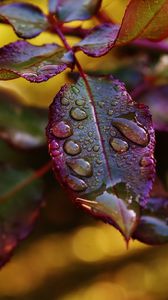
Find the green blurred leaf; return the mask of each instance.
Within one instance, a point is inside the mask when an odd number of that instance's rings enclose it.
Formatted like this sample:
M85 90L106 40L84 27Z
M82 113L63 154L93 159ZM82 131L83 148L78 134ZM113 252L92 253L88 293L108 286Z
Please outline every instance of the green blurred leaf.
M1 87L0 94L0 138L6 141L12 145L21 149L31 149L45 145L46 140L45 135L45 128L47 121L47 110L39 108L26 106L18 102L15 96L11 91Z

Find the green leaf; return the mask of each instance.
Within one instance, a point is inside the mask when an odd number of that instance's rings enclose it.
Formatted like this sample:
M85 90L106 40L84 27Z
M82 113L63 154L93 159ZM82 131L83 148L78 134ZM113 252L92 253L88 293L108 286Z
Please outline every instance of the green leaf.
M23 149L31 149L39 147L45 145L46 141L45 134L45 128L47 120L47 111L44 109L26 106L18 102L17 101L14 93L6 89L1 88L0 93L0 138L6 141L12 145L18 148Z
M64 71L68 67L72 67L73 62L73 58L70 52L66 52L65 48L53 43L54 44L45 44L40 46L36 46L29 43L25 41L17 41L0 48L0 80L7 80L22 77L31 82L40 82L45 81L54 76Z
M163 30L162 18L163 18L164 26L167 27L168 23L167 16L165 19L165 13L167 12L167 8L168 4L167 0L160 0L156 1L150 0L131 0L125 12L122 22L121 27L116 40L116 45L121 45L127 43L132 40L138 37L145 37L150 38L155 34L157 28L157 35L160 31L160 35L162 35L161 29ZM158 35L154 38L158 39Z
M22 239L26 238L29 233L32 229L35 221L39 213L39 209L42 203L42 183L39 179L34 181L20 190L16 190L16 186L28 178L34 173L30 170L23 170L14 168L10 166L0 164L0 168L0 230L0 266L4 264L10 257L13 251L17 245Z
M43 31L47 29L48 25L46 16L43 13L39 8L31 4L25 3L10 3L12 4L0 5L0 18L4 19L7 23L11 24L17 35L18 36L25 39L32 38L38 35Z
M154 162L153 158L154 144L154 133L149 112L146 106L137 104L133 102L123 86L120 82L109 77L87 77L88 85L80 78L77 83L69 86L64 86L56 96L54 101L50 108L49 124L47 130L49 149L53 162L53 167L57 177L60 182L72 197L75 202L92 214L111 224L115 225L128 240L136 226L139 213L139 203L143 203L147 197L151 188L154 175Z
M69 22L75 20L85 20L90 18L95 14L96 14L100 7L102 1L100 0L87 0L89 1L81 0L78 1L74 0L49 0L49 9L51 13L56 14L56 17L61 21L65 22Z

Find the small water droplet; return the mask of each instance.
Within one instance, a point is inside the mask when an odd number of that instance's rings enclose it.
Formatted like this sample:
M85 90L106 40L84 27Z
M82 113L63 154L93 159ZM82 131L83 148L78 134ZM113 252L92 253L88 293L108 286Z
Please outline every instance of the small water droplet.
M90 130L90 132L88 132L88 136L91 137L93 136L93 134Z
M70 102L69 99L68 99L65 97L64 96L61 100L61 104L65 106L68 106Z
M65 142L64 145L64 149L66 153L72 155L76 155L80 153L81 152L81 148L79 144L76 142L72 140L69 140Z
M73 132L72 129L69 124L65 121L61 121L57 123L51 128L53 129L51 129L53 134L58 138L65 138L71 136Z
M100 108L103 108L105 104L103 101L99 101L98 104Z
M142 158L140 162L140 164L142 167L146 167L152 164L153 162L152 158L145 156L143 157Z
M78 129L82 129L80 130L84 129L84 126L80 124L78 127Z
M114 110L113 112L113 110L108 110L108 115L111 115L109 116L113 115Z
M98 152L100 148L99 145L95 145L94 144L93 149L94 152Z
M127 151L129 147L127 142L122 140L118 138L110 138L110 142L109 140L111 146L115 151L119 153L123 153Z
M71 175L69 175L66 179L66 181L69 187L70 188L75 191L81 192L79 191L85 191L87 188L88 187L84 180L81 179Z
M60 152L57 150L53 150L52 152L52 156L55 157L60 155Z
M102 160L98 159L96 159L96 163L99 165L103 164L102 163Z
M145 147L149 142L149 136L146 130L141 126L135 122L131 120L123 118L116 118L112 120L113 127L114 126L127 138L131 141L137 144Z
M76 108L72 108L70 113L72 117L74 120L79 120L77 121L83 120L87 118L87 115L85 111L84 110L77 107Z
M72 86L72 88L71 88L73 92L77 95L78 95L80 91L76 86Z
M67 162L67 165L77 174L81 176L83 176L90 177L92 174L92 168L90 163L88 163L90 162L84 159L80 158L78 159L74 159L70 161Z
M85 101L81 99L79 99L75 101L76 105L81 106L83 106L85 103Z
M59 149L59 144L54 140L53 139L49 145L49 151L55 150Z

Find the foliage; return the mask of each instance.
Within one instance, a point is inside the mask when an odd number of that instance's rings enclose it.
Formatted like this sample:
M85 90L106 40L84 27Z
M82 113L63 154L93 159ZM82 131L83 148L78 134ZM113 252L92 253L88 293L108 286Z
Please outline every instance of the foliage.
M155 1L131 0L125 11L121 24L116 24L103 10L102 1L86 1L62 0L50 0L48 4L48 13L44 13L40 8L27 2L15 1L2 1L0 5L0 22L12 27L15 33L21 39L0 48L0 80L9 80L21 77L31 82L38 83L45 81L70 68L69 76L73 82L62 87L50 107L48 126L46 130L49 150L52 160L52 167L57 179L75 204L81 207L90 214L117 228L122 234L127 242L132 238L148 244L161 244L167 242L168 238L167 211L167 192L162 196L155 187L155 193L151 191L155 177L155 169L154 148L155 144L154 129L159 133L163 131L167 135L167 75L166 70L160 70L162 55L168 53L168 45L165 39L168 35L168 20L166 14L168 6L168 1L163 0ZM26 165L22 168L14 155L9 161L5 154L0 160L0 171L2 179L0 185L1 192L0 199L0 265L6 261L19 241L28 235L33 225L42 203L42 194L44 182L40 177L47 173L51 166L43 156L43 167L33 165L34 172ZM0 138L12 147L18 148L22 151L36 151L41 152L45 145L46 110L26 106L16 102L12 95L7 100L2 92L0 119ZM99 57L110 54L112 49L123 63L120 67L109 70L102 68L93 70L83 69L77 53L81 51L88 56ZM48 32L60 38L62 45L53 42L41 45L37 45L27 41L37 36L43 32ZM84 26L86 19L96 18L96 25L89 29ZM70 35L79 37L80 41L76 42L71 46L66 37ZM81 25L71 25L70 21L81 21ZM124 85L117 79L124 80L130 94L128 94ZM150 107L153 117L153 127L149 110L146 104ZM145 60L141 52L145 50ZM161 173L158 171L158 176L164 177Z

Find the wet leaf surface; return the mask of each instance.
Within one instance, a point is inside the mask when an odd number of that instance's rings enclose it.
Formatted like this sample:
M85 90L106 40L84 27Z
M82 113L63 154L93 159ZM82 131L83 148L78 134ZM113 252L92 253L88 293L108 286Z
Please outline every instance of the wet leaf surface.
M40 8L37 7L31 4L25 3L10 3L12 4L0 5L0 18L5 19L5 21L11 25L19 37L27 39L28 38L32 38L38 35L43 31L47 29L48 24L47 23L47 19L40 9Z
M13 192L17 185L27 179L31 175L33 171L29 170L23 170L14 168L8 165L1 164L0 167L0 227L0 266L2 266L10 257L13 251L17 245L21 240L25 239L32 229L35 222L39 213L40 208L42 203L42 184L41 180L36 180L27 186L20 190Z
M67 52L64 48L56 44L45 44L40 46L36 46L29 43L25 41L17 41L0 48L0 80L7 80L22 77L31 82L40 82L45 81L54 76L60 73L65 70L68 66L72 66L73 60L71 54Z
M97 57L104 55L114 46L114 42L116 38L118 33L119 27L118 25L108 24L105 24L97 26L92 30L91 30L89 34L82 40L77 44L73 47L77 50L81 50L86 54L90 56Z
M61 21L65 22L69 22L75 20L85 20L91 18L99 9L102 1L100 0L88 0L87 2L84 0L78 0L80 1L72 0L49 0L49 8L50 12L56 14L57 18Z
M27 106L17 102L12 92L8 91L5 89L1 89L0 96L0 138L6 141L13 146L23 150L28 150L36 148L45 145L46 141L45 134L45 128L47 120L47 111L44 109Z
M142 210L141 215L140 222L133 236L133 238L137 239L142 242L148 244L152 245L156 245L163 244L168 242L168 197L166 198L150 198L145 208L143 209Z
M158 87L152 87L154 88L150 89L140 97L138 101L142 102L147 105L149 106L153 119L155 129L161 131L168 131L168 86L166 85Z
M50 118L47 130L49 149L53 162L53 168L59 181L67 190L74 201L85 209L90 213L117 227L127 239L129 239L136 225L139 214L139 203L144 204L152 186L154 174L154 161L153 157L154 139L154 134L151 122L151 117L146 106L137 104L133 101L127 93L123 84L118 81L111 78L102 77L98 78L91 77L87 77L92 91L88 91L82 79L70 86L64 86L56 96L54 101L50 108Z

